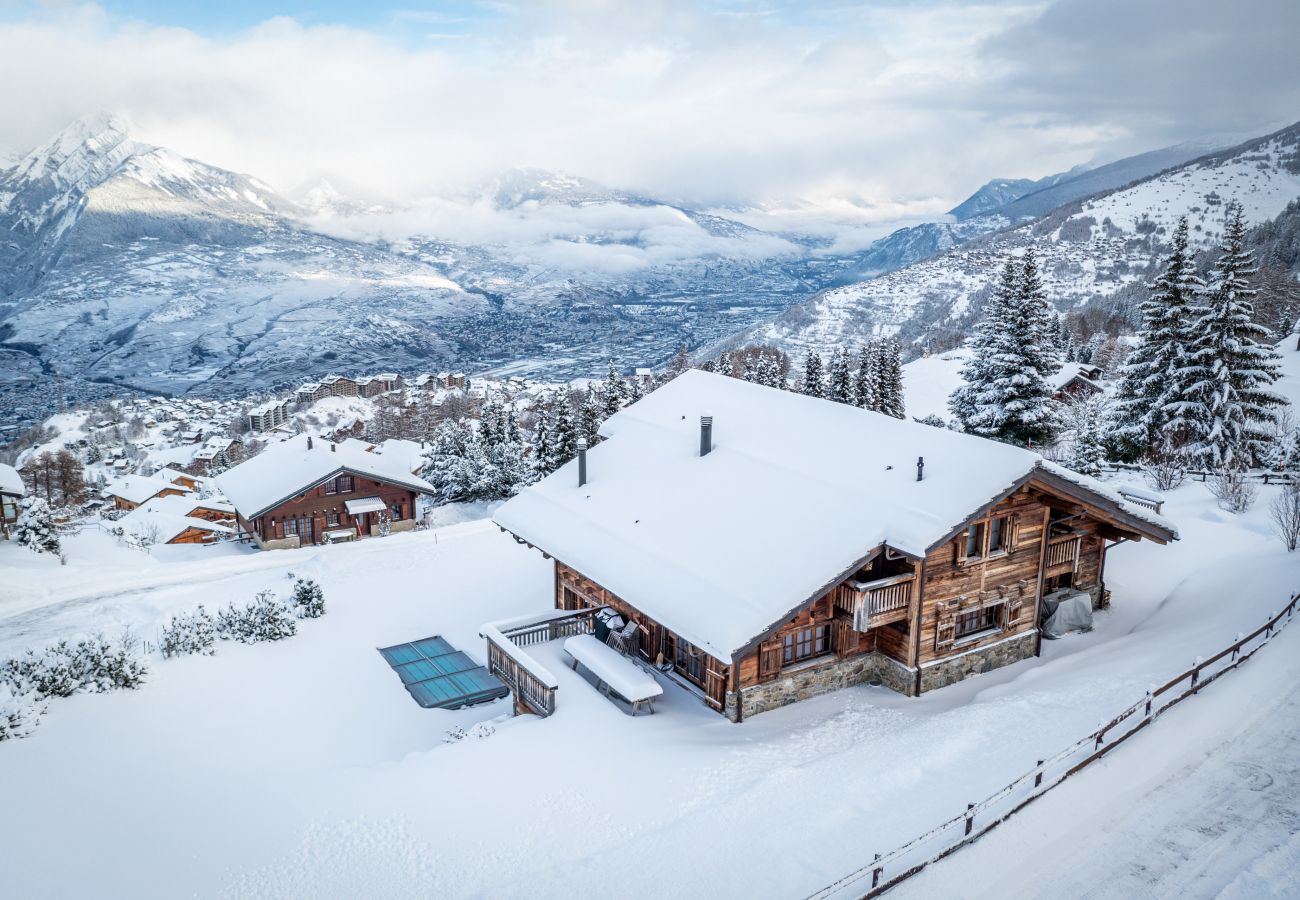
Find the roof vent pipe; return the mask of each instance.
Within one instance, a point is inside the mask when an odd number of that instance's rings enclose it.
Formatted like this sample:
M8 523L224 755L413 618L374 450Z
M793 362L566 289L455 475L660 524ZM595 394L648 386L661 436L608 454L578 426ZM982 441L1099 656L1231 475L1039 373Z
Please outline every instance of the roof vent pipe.
M917 471L916 480L919 481L923 480L924 458L922 457L918 457L917 464Z
M578 480L578 486L581 487L587 483L587 440L581 437L577 442Z
M336 452L337 448L337 444L335 443L331 443L330 448L331 448L331 452Z
M712 428L713 418L711 414L703 414L700 419L700 457L708 455L712 448Z
M306 445L309 450L313 448L313 442L312 438L309 434L306 441Z

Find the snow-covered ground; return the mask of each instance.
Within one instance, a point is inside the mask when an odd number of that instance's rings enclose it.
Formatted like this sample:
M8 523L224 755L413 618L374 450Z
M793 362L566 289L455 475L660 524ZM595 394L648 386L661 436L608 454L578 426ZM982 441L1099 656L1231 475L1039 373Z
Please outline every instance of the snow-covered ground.
M534 896L699 893L777 896L806 894L957 811L1077 738L1161 679L1256 625L1300 584L1300 556L1285 554L1266 523L1270 487L1241 518L1220 512L1201 484L1187 484L1165 506L1184 536L1174 545L1125 544L1112 551L1106 574L1115 602L1091 633L1044 644L1044 656L912 700L869 685L856 687L731 724L669 682L657 715L629 718L563 665L558 643L540 646L536 655L562 679L555 716L509 718L507 702L461 711L423 710L413 703L375 648L437 634L482 660L478 625L551 606L551 564L483 520L348 545L262 554L209 548L158 548L147 557L90 530L70 539L68 566L31 556L11 543L0 545L0 656L76 633L130 627L147 639L171 610L245 600L266 586L287 594L291 574L316 578L324 588L329 613L281 644L222 645L216 656L153 661L148 683L139 691L56 700L32 737L0 744L6 815L0 818L6 890L14 896ZM1151 739L1197 745L1209 737L1170 718ZM448 729L490 720L494 733L445 744ZM1212 689L1231 692L1234 674ZM1294 641L1262 652L1284 654Z
M1289 628L1237 673L1167 714L1158 726L1135 738L1124 748L1042 798L974 844L900 886L891 896L899 898L1003 898L1010 897L1169 898L1213 897L1229 900L1300 897L1300 690L1300 628Z

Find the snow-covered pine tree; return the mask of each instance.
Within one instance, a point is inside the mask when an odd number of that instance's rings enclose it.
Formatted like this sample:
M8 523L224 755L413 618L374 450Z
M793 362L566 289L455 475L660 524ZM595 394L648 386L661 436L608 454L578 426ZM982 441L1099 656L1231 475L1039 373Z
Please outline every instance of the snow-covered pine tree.
M621 409L627 398L627 384L619 373L613 360L609 364L607 374L602 387L603 413L605 418L613 415Z
M48 553L56 555L61 554L61 542L53 521L53 515L49 502L39 497L27 496L20 503L20 509L15 528L15 539L18 545L26 547L35 553Z
M1122 460L1133 460L1152 452L1164 439L1173 412L1188 389L1184 380L1196 292L1201 286L1188 251L1188 227L1186 217L1181 217L1172 236L1170 254L1148 297L1141 305L1142 322L1136 345L1123 368L1110 416L1110 444ZM1169 438L1177 442L1178 436L1170 434Z
M848 353L841 347L837 347L833 350L830 360L828 373L826 398L830 400L841 403L849 404L852 400L852 385Z
M317 618L325 615L325 603L322 590L317 582L311 579L298 579L295 584L292 602L295 614L300 618Z
M1203 465L1215 470L1226 469L1238 470L1253 465L1268 452L1269 422L1286 399L1269 388L1280 376L1280 363L1276 352L1266 342L1269 330L1253 322L1253 290L1249 279L1255 272L1252 252L1245 247L1246 230L1241 204L1232 201L1225 212L1227 217L1220 255L1202 292L1202 312L1192 328L1196 337L1190 351L1187 372L1191 377L1183 402L1178 405L1177 423L1187 426L1190 454Z
M1101 476L1101 467L1105 460L1104 444L1106 436L1104 409L1100 399L1096 397L1088 397L1078 401L1073 416L1075 423L1074 440L1066 465L1077 472L1094 477Z
M551 455L547 464L547 471L554 471L576 456L577 442L579 435L571 403L568 397L562 395L556 405L554 423L551 434L550 447Z
M875 407L878 411L890 416L901 419L905 418L905 405L901 355L901 347L897 341L892 339L881 339L877 355L877 368L875 386Z
M740 376L742 380L753 383L758 383L760 374L759 369L759 362L761 361L752 354L748 354L743 358L742 365L742 370Z
M772 388L782 389L786 387L781 370L781 364L777 354L773 353L764 353L760 358L759 383Z
M587 439L589 448L600 441L599 428L605 418L604 408L601 398L589 384L586 393L581 403L578 413L579 436Z
M801 389L804 394L817 397L824 397L826 389L823 371L823 359L816 351L809 351L806 360Z
M734 377L736 376L732 354L728 352L723 352L720 357L718 363L717 372L728 377Z
M853 387L853 402L855 406L866 409L874 409L876 405L875 392L876 373L875 369L876 357L873 351L873 343L869 342L861 347L858 357L857 367L854 374Z
M1035 339L1031 347L1026 348L1026 353L1038 373L1045 378L1053 375L1060 369L1061 361L1056 345L1058 330L1052 319L1056 314L1048 298L1039 273L1035 252L1030 246L1024 253L1019 284L1019 295L1024 315L1032 328Z
M482 408L480 414L480 425L478 431L478 438L486 446L493 446L503 440L501 407L495 399L489 399Z
M532 446L532 467L536 476L541 477L550 473L553 459L552 444L552 428L550 416L546 408L547 401L544 397L542 401L538 406L534 421L534 428Z
M1041 353L1034 343L1041 339L1042 320L1041 309L1022 295L1022 269L1009 259L971 341L972 357L962 369L965 383L954 391L949 401L949 409L968 432L1014 444L1048 443L1055 438L1059 425L1051 392L1040 371Z

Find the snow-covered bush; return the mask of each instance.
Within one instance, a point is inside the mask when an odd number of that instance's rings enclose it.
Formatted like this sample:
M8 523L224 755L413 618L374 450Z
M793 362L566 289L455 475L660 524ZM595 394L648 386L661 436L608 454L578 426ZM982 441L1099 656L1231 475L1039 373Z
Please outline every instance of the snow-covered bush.
M325 612L325 603L322 590L314 580L308 579L300 579L296 582L292 602L294 611L299 618L316 618L322 616Z
M263 590L257 594L254 600L241 609L232 603L224 610L218 612L216 622L217 634L224 639L235 640L245 643L280 640L296 634L296 619L286 606L270 590Z
M7 684L0 682L0 741L23 737L29 734L35 727L45 708L45 703L38 698L34 690L19 695Z
M1254 484L1248 481L1244 470L1233 468L1223 468L1208 478L1207 485L1212 494L1216 497L1219 506L1226 511L1238 514L1246 511L1255 500L1258 490Z
M61 543L53 521L52 511L47 501L38 497L30 496L21 500L20 511L16 524L15 537L18 544L38 553L61 554Z
M135 641L127 633L115 642L98 635L80 640L73 644L64 639L39 652L30 650L21 656L8 659L0 667L0 682L5 683L14 695L23 695L34 691L37 699L69 696L78 691L103 692L115 689L133 689L142 684L148 671L145 662L135 654Z
M914 417L914 421L924 424L939 428L946 428L948 423L939 415L931 413L919 418Z
M1188 474L1187 456L1165 445L1162 445L1151 452L1143 461L1143 472L1151 486L1161 492L1174 490L1184 482Z
M176 613L162 629L160 639L160 648L163 656L168 658L181 655L192 654L211 655L215 653L215 645L217 634L216 623L201 604L193 613Z
M1300 482L1295 482L1284 487L1282 491L1270 504L1270 514L1275 530L1284 543L1288 551L1295 551L1300 544Z

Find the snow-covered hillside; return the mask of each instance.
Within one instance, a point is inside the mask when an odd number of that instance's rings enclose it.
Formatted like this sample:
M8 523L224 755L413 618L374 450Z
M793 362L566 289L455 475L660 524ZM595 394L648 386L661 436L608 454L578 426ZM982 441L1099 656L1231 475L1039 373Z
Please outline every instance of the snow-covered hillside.
M507 701L462 711L422 710L374 649L435 634L482 660L481 623L535 612L552 604L552 564L486 522L347 545L260 554L232 546L166 548L146 557L90 530L66 540L67 566L0 541L0 655L97 629L114 636L126 625L150 640L169 613L292 588L289 572L322 584L328 613L282 644L221 644L216 657L154 658L141 690L56 700L32 736L0 744L6 790L0 842L6 849L6 888L16 896L238 896L242 897L591 896L609 893L611 859L673 859L654 879L621 879L619 896L650 897L685 891L715 895L803 896L963 808L1087 732L1157 682L1257 625L1296 585L1296 563L1268 533L1266 504L1278 487L1264 488L1253 510L1241 518L1219 511L1204 485L1188 482L1165 507L1183 535L1174 545L1129 544L1113 550L1106 569L1114 600L1092 632L1045 643L1043 656L914 699L863 684L731 724L670 682L655 716L628 717L563 664L558 642L529 648L561 679L555 716L509 718ZM770 820L774 797L822 797L832 784L835 802L784 804L780 828L751 827ZM1153 729L1157 745L1205 738L1170 722ZM1248 591L1226 560L1248 558L1253 568ZM1207 697L1228 691L1258 663L1207 688ZM478 723L480 736L446 742L448 731ZM717 853L719 828L746 836ZM584 758L618 763L574 768L575 746ZM58 863L75 846L77 866ZM1293 641L1263 652L1285 654Z
M1126 285L1147 278L1178 215L1189 215L1196 249L1207 247L1221 234L1223 207L1230 200L1240 200L1251 225L1273 218L1300 195L1300 126L1293 126L1278 133L1180 167L1131 186L1067 206L1039 221L971 242L934 257L867 281L830 290L788 311L773 323L752 330L746 338L774 343L791 352L802 353L811 348L826 352L836 345L859 342L874 333L893 332L922 343L927 335L958 324L988 287L1003 260L1032 246L1038 254L1046 291L1062 310L1114 294Z

